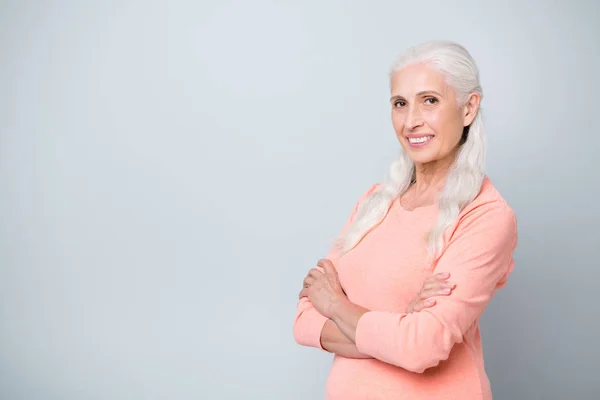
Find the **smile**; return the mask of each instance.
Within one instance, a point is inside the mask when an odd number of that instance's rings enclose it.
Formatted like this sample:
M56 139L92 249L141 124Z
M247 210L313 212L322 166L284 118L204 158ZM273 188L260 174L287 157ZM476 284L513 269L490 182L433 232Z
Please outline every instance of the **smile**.
M407 138L408 142L415 147L420 147L425 145L435 136L431 135L426 136L418 137L413 137Z

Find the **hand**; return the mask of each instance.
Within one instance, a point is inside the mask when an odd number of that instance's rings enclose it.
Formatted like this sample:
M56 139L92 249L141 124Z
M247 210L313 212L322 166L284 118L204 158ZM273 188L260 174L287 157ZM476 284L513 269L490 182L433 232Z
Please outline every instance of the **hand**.
M433 296L449 296L456 285L446 281L450 277L450 273L439 273L425 280L420 292L410 303L407 309L407 313L418 312L426 308L434 306L437 303Z
M326 259L320 259L317 264L318 267L310 270L304 281L304 286L299 294L299 298L308 297L315 308L324 316L329 318L333 318L337 307L347 299L339 281L337 272L331 261Z

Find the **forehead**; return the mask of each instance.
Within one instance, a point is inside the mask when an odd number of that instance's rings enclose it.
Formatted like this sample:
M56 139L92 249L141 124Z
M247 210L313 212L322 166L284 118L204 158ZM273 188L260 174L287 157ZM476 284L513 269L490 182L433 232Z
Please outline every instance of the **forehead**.
M425 64L413 64L396 71L391 78L391 89L392 95L399 95L407 97L413 96L420 92L427 91L435 91L445 95L450 89L443 75L433 67Z

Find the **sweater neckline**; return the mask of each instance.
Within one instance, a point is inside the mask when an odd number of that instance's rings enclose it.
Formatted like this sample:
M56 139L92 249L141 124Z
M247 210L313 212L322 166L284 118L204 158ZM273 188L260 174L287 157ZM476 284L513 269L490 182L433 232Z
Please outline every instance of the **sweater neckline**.
M395 199L396 206L395 208L401 213L415 214L429 211L433 209L437 209L437 203L435 203L427 205L417 207L411 210L407 209L403 207L400 201L400 197L399 197Z

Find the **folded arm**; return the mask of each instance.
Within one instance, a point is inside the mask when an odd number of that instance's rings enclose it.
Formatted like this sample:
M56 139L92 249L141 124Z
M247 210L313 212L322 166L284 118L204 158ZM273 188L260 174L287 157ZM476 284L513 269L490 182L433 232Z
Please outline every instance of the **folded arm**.
M301 345L319 348L319 349L346 357L355 358L373 358L361 353L357 349L355 343L342 333L333 321L322 315L316 310L307 297L303 297L298 301L296 309L296 316L294 322L294 338L297 343ZM347 229L353 220L360 204L372 193L380 186L376 184L373 185L359 198L344 225L341 232ZM339 257L337 249L334 246L326 258L336 264Z
M294 339L298 344L306 346L313 347L348 358L372 358L374 357L360 353L357 348L355 343L346 336L331 319L323 316L315 309L307 298L303 297L298 304L298 313L294 325Z
M448 358L453 346L463 341L463 334L477 321L497 289L505 284L507 277L514 265L512 254L516 244L516 223L513 212L505 205L494 203L492 207L486 204L473 210L461 220L437 263L436 272L450 272L456 287L451 296L439 298L436 306L416 313L397 313L368 310L348 302L341 306L332 319L344 334L355 342L359 352L411 371L420 373Z

